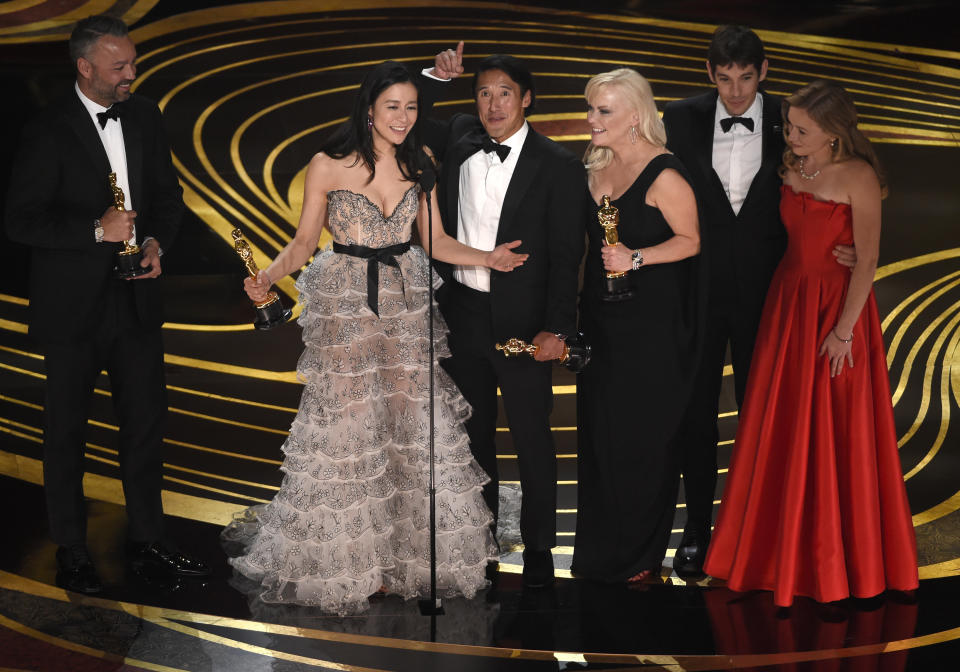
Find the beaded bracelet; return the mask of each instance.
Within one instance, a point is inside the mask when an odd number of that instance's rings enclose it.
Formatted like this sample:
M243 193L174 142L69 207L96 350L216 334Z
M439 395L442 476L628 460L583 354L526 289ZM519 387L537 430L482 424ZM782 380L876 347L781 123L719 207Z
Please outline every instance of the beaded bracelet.
M839 336L836 330L835 326L832 330L833 335L840 341L845 344L852 342L853 338L853 334L852 331L849 338L845 339Z

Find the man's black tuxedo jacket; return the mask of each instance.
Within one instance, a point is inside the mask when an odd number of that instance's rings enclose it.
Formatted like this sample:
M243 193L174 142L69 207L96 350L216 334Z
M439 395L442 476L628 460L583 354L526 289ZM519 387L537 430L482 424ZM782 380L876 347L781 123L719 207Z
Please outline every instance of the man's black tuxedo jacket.
M108 179L110 165L95 125L74 89L25 127L20 150L13 166L6 212L6 226L11 239L32 247L30 279L30 334L41 342L64 342L87 337L101 318L108 283L119 282L112 277L115 253L123 247L121 243L95 243L94 224L114 202ZM159 109L153 102L133 94L125 103L121 119L131 194L127 194L137 215L135 222L138 243L146 237L155 237L165 251L172 245L183 210L182 193L174 168ZM159 279L131 280L140 326L157 329L163 323L162 292Z
M496 244L520 239L523 243L514 251L531 255L523 265L508 273L491 270L490 285L493 336L498 342L514 336L528 341L540 331L575 334L579 266L584 250L584 221L585 173L582 163L570 152L536 132L530 127L503 202ZM464 137L484 132L479 119L472 115L456 114L446 124L425 124L425 141L441 162L438 186L438 202L446 233L457 238L460 165L477 150L464 141ZM452 271L448 264L438 264L438 270L449 283Z
M706 247L711 283L711 302L715 301L717 292L722 288L735 289L738 296L728 298L752 304L763 302L771 277L785 249L786 235L779 216L779 208L781 179L778 174L784 148L780 100L763 92L763 135L762 162L739 213L735 214L712 164L714 128L718 94L716 90L702 95L668 103L663 114L668 139L667 146L684 164L690 174L697 199L700 216L702 244Z

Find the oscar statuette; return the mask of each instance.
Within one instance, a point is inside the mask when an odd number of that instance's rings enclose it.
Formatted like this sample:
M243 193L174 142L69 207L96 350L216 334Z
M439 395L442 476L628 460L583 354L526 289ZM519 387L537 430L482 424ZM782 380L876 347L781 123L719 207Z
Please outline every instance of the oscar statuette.
M586 343L582 334L578 333L565 341L563 354L555 361L574 373L578 373L584 369L590 360L592 349L590 345ZM532 357L539 351L539 345L529 344L518 338L510 338L505 344L495 344L496 351L502 351L506 357L526 354Z
M601 298L605 301L620 301L635 297L627 272L621 271L604 271L604 287L601 293ZM611 246L619 244L618 228L619 222L619 211L616 207L611 205L609 196L605 195L602 198L602 205L598 211L598 219L603 231L606 245Z
M143 259L141 247L127 240L123 241L124 248L117 253L115 272L116 277L123 279L135 278L153 271L149 265L145 267L140 264ZM125 211L125 196L123 190L117 183L117 177L115 172L110 172L108 177L113 195L115 209L121 212Z
M277 293L273 291L268 291L265 301L253 303L257 316L254 325L257 329L266 330L288 321L292 315L292 311L284 307ZM244 238L241 230L237 228L230 233L234 240L235 251L242 259L251 278L256 278L260 271L253 258L253 253L248 243Z

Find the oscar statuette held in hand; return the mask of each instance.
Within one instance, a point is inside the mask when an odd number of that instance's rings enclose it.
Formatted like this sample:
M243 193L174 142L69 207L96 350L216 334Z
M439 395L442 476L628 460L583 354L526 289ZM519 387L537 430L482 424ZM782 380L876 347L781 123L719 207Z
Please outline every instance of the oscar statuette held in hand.
M604 286L600 297L605 301L620 301L635 297L627 272L621 271L604 271ZM611 205L609 196L603 195L602 204L598 211L598 220L603 231L605 243L611 246L619 244L618 226L620 217L618 208Z
M579 333L572 337L568 337L564 343L564 352L555 362L564 366L569 370L578 374L589 363L592 351L591 346L586 343L582 334ZM526 354L532 357L539 351L539 345L529 344L518 338L511 338L505 343L495 345L495 350L504 352L505 358L522 354Z
M277 293L271 290L264 301L253 303L257 315L254 325L257 329L266 330L289 321L292 315L292 311L284 307ZM244 238L241 230L237 228L230 233L234 240L235 251L244 262L248 273L252 278L256 278L259 273L259 269L253 258L253 253L248 243Z
M127 240L123 241L124 248L116 254L115 277L126 279L137 277L148 273L152 270L150 266L145 267L141 265L143 257L141 248L133 242ZM113 196L115 209L121 212L125 211L125 196L123 190L117 183L117 177L115 172L110 172L108 178Z

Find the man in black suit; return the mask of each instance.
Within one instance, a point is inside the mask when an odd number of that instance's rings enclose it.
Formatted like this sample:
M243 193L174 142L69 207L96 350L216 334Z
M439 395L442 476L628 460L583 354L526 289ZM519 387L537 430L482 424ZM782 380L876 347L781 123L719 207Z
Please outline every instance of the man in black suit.
M488 250L505 241L522 240L516 252L531 255L524 264L509 274L472 267L440 268L447 281L438 297L450 330L451 358L443 364L474 410L467 427L476 460L493 479L483 492L496 520L499 485L495 445L498 385L501 391L508 423L518 459L522 492L521 533L525 548L523 580L529 588L552 584L554 576L551 551L556 539L556 458L549 420L552 407L552 369L550 361L562 356L565 336L575 333L579 265L584 251L583 198L586 180L582 164L574 155L532 129L524 118L536 102L531 72L521 60L505 55L494 55L481 60L473 83L478 115L455 114L446 124L427 125L426 140L441 162L438 199L444 227L450 235L471 246ZM457 49L440 53L421 83L428 99L436 92L439 82L462 74L462 42ZM540 346L534 360L523 356L507 359L493 346L514 336Z
M682 160L691 175L700 213L701 243L710 274L706 335L696 382L679 438L688 519L673 564L679 576L700 576L710 538L714 495L717 478L718 407L726 350L729 341L738 408L742 403L758 325L769 283L786 246L786 236L779 214L781 180L778 173L784 149L780 99L758 90L767 75L768 63L761 40L751 29L730 24L716 29L708 49L707 72L716 89L702 95L668 103L663 114L668 148ZM837 246L838 263L852 266L853 248Z
M87 550L83 490L85 432L89 402L101 368L110 374L113 404L119 419L119 459L129 524L127 560L135 569L148 568L176 575L207 575L206 565L169 549L162 541L162 440L167 409L162 340L161 254L173 243L184 207L157 105L129 91L136 74L136 50L123 22L110 16L93 16L79 22L70 38L70 56L76 68L76 86L26 126L10 184L5 221L10 238L31 247L29 332L42 346L47 377L43 446L44 480L51 536L57 544L57 585L83 593L98 593L102 587ZM115 256L125 240L139 240L148 272L130 281L114 277ZM125 196L126 211L116 210L108 175L113 171Z

